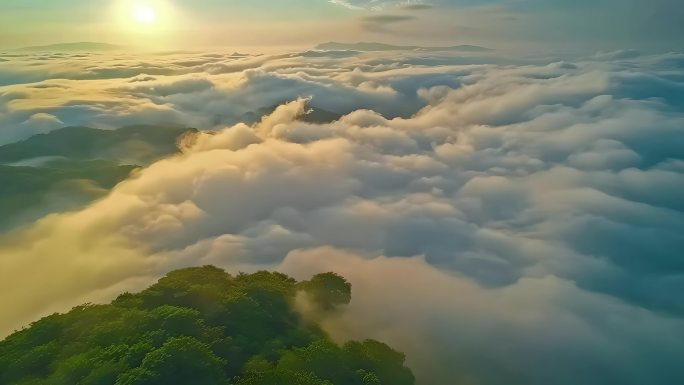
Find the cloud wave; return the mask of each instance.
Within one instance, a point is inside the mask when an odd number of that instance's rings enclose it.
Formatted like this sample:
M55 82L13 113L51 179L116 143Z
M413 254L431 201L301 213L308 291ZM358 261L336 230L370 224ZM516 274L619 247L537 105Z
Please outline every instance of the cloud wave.
M102 300L124 289L133 290L175 267L212 263L233 271L275 267L302 277L331 268L349 277L359 292L343 318L326 320L330 332L339 339L364 335L386 340L407 351L424 384L440 384L450 378L478 384L498 384L506 381L533 384L668 384L683 375L678 359L684 352L684 303L678 294L684 289L684 262L679 251L684 247L684 128L682 54L648 55L613 53L564 61L532 58L502 59L493 54L320 53L267 56L176 54L142 65L140 59L90 57L80 69L64 69L51 61L0 90L2 138L7 141L45 129L56 122L114 127L131 122L179 122L206 130L185 142L183 154L151 164L115 188L107 197L80 211L49 216L31 227L0 237L0 305L5 310L0 327L5 333L43 314L86 301ZM331 124L301 121L311 105L341 116ZM245 123L245 114L275 105L263 119Z

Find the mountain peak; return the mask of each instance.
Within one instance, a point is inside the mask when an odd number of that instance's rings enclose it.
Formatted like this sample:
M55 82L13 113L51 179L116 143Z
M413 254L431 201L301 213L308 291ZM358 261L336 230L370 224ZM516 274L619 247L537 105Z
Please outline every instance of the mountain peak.
M327 50L325 51L338 50L361 51L367 52L382 51L420 51L427 52L450 51L475 52L481 52L492 51L488 48L474 45L436 46L438 47L428 46L409 46L397 45L375 42L362 42L352 43L330 42L320 44L315 47L316 50Z
M16 51L50 52L92 52L115 51L127 49L126 47L100 42L72 42L68 43L62 43L46 45L32 46L20 48Z

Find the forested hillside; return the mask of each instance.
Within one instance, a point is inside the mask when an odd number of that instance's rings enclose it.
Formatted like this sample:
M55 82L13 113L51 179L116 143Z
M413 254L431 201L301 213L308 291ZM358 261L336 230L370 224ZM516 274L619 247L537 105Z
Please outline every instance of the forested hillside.
M320 274L305 282L299 282L281 273L262 272L232 276L215 267L205 266L174 271L149 288L138 294L125 293L108 305L81 305L68 313L49 316L10 336L0 343L0 384L7 385L221 385L412 385L415 377L404 365L404 355L377 341L352 342L339 346L330 340L318 326L303 319L293 307L296 295L303 295L322 312L333 311L351 301L351 286L345 279L332 273Z

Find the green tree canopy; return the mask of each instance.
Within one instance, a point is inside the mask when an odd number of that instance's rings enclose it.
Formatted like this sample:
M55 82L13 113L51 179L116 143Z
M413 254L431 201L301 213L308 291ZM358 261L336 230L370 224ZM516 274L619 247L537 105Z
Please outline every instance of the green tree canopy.
M0 341L0 385L229 385L413 385L413 374L404 364L404 355L377 341L351 342L341 347L331 341L318 325L304 321L293 305L298 291L304 291L322 308L331 309L351 301L351 286L344 278L332 273L319 274L304 283L280 273L262 272L232 276L214 266L175 270L141 293L124 293L109 305L82 305L65 314L50 315Z
M323 309L328 310L338 306L348 304L351 300L351 284L347 282L344 278L334 273L330 272L316 275L310 280L302 282L299 286L306 292L315 303Z

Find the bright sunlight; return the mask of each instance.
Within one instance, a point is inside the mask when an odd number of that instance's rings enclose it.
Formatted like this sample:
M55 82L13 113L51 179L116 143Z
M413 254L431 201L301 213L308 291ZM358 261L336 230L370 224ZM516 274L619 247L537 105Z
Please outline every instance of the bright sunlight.
M143 49L149 48L154 49L163 49L169 41L175 41L173 34L180 23L177 13L168 0L119 0L113 3L107 16L116 25L112 30L112 35L118 35L119 41L125 41L127 45Z
M155 9L151 5L147 4L134 4L132 10L131 15L134 21L139 24L148 25L154 24L157 20L157 13Z

